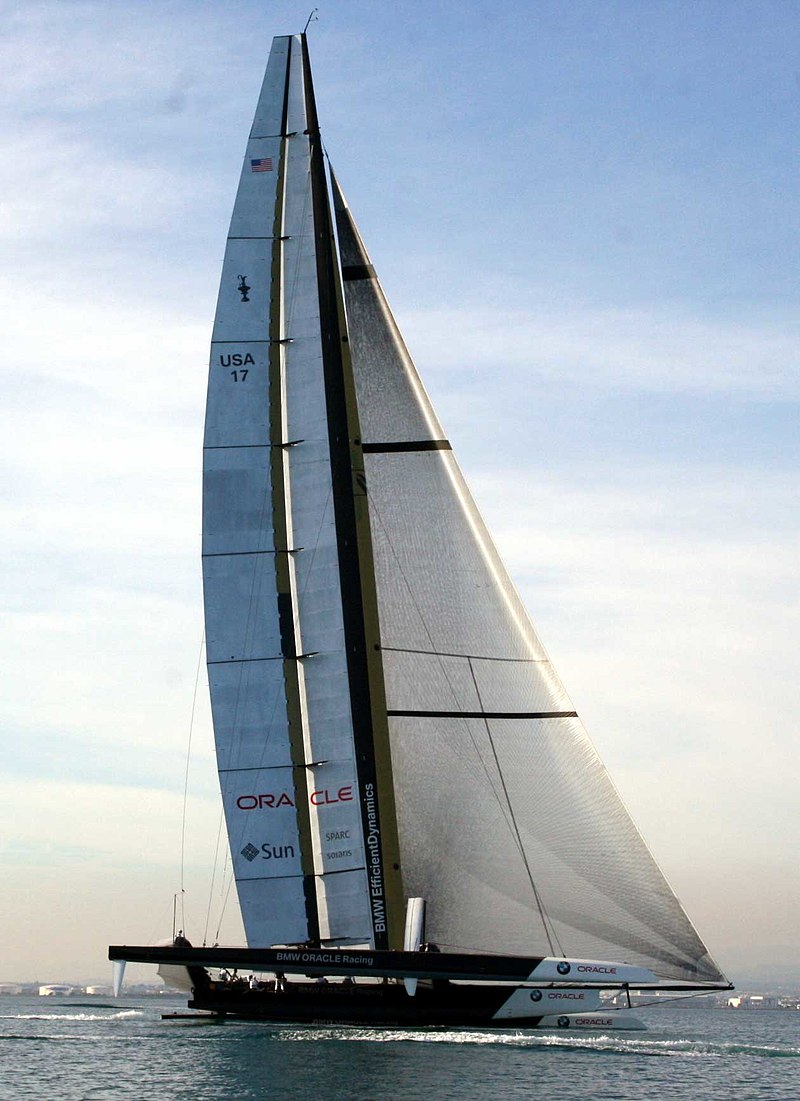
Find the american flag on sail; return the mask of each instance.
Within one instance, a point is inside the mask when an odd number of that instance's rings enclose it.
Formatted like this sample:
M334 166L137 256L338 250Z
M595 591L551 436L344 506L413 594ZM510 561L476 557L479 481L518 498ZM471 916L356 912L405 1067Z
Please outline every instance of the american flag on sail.
M273 158L269 157L256 159L251 159L251 172L269 172L273 171Z

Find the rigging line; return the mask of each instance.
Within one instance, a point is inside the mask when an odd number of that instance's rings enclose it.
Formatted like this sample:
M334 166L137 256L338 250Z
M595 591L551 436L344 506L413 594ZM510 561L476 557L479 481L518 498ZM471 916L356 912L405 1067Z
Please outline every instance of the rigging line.
M434 647L434 642L421 608L418 603L409 580L404 570L398 554L395 548L388 528L374 499L370 498L370 510L374 512L377 521L380 525L395 562L397 570L405 585L408 595L431 646ZM480 748L475 740L468 720L463 720L464 728L471 743L501 814L509 826L507 810L497 790ZM449 689L454 702L458 704L458 697L445 665L440 659L437 666ZM440 657L433 648L430 655Z
M442 939L437 938L436 943L442 948L469 955L476 954L482 954L492 956L496 956L498 952L496 943L484 945L473 943L469 945L464 945L446 941ZM523 979L522 982L527 982L527 979ZM504 897L512 897L505 894Z
M193 695L191 707L185 767L182 812L180 852L180 885L181 907L181 928L186 931L185 908L184 902L185 896L185 850L189 776L193 733L198 691L205 637L203 632L199 649Z
M546 914L545 908L534 880L523 842L499 759L488 719L484 719L485 728L507 804L520 853L533 893L552 955L556 955L556 945L560 954L564 954L552 923ZM468 662L470 672L478 699L483 709L483 702L471 659Z
M218 924L215 935L215 943L219 943L220 932L228 902L232 885L233 885L234 881L233 869L231 869L231 874L223 901Z
M171 908L168 902L161 910L155 914L151 933L146 942L146 943L155 945L163 936L164 929L167 924L167 917Z
M214 943L219 945L220 933L230 894L231 888L236 881L235 876L235 869L231 859L230 868L228 864L229 851L226 847L221 878L220 894L221 904L217 927L214 938ZM227 887L224 886L227 880Z
M220 840L222 832L224 817L224 810L221 809L219 818L212 871L212 876L209 891L206 919L203 936L203 946L207 945L208 941L208 930L213 902L213 894L217 871Z
M635 1006L630 1007L636 1009L647 1007L668 1005L677 1002L703 997L707 997L711 994L715 994L730 988L713 988L709 990L697 991L689 993L676 995L675 997L656 997L649 1001L637 1002Z

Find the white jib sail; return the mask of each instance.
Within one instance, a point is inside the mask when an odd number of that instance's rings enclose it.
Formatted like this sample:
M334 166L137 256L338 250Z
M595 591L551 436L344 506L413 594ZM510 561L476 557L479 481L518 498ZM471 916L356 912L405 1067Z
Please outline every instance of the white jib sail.
M402 339L344 198L334 183L334 198L370 507L395 790L405 889L427 901L427 936L445 949L625 960L682 981L719 981L721 975L638 833L587 736L507 574L474 503Z

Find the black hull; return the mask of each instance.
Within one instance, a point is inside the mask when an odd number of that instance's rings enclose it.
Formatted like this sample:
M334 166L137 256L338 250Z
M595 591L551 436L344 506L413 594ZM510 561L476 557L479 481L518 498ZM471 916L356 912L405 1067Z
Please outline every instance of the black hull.
M475 986L420 983L414 996L409 996L402 983L349 984L337 983L290 983L285 990L253 990L245 985L214 983L195 988L188 1007L243 1020L296 1024L422 1027L533 1028L541 1022L542 1015L495 1019L494 1015L513 993L513 986Z

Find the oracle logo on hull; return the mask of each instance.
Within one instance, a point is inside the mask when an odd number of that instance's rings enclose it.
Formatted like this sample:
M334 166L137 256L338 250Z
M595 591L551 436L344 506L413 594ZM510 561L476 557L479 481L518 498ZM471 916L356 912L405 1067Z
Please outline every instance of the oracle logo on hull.
M244 811L250 811L260 809L277 809L283 807L294 807L295 803L292 795L284 791L279 793L246 794L238 796L236 800L237 808ZM309 803L315 807L326 806L353 800L352 785L346 785L334 791L327 789L318 789L309 794Z
M617 975L617 967L608 967L597 965L577 965L576 970L582 973L591 973Z

